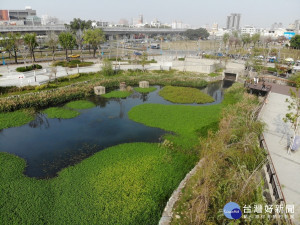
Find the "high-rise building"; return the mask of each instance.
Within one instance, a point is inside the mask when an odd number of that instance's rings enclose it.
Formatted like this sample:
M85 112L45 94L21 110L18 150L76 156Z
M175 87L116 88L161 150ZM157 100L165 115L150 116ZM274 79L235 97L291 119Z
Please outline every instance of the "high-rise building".
M143 24L143 16L144 15L140 14L138 20L138 24Z
M235 30L239 30L240 26L240 24L241 14L233 13L229 16L227 16L227 20L226 27L228 29Z

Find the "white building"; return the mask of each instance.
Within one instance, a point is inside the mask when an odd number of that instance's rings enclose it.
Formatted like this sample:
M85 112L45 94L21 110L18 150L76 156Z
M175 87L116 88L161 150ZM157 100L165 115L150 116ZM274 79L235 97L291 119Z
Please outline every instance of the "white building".
M256 28L253 26L247 25L241 28L241 34L250 34L251 36L256 33L258 32Z
M42 15L41 18L41 24L44 25L53 25L64 24L62 20L61 22L58 18L47 15Z

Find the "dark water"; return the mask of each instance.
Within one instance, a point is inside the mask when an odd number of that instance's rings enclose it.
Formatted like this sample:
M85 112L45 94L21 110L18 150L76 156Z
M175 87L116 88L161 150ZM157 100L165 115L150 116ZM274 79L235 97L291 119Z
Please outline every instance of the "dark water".
M174 104L165 100L157 94L161 87L157 87L157 91L147 94L135 93L125 99L112 99L108 100L98 96L94 96L87 99L95 103L97 106L91 109L81 110L81 115L72 119L50 119L42 113L37 113L35 120L23 126L14 128L5 129L0 132L0 151L12 153L25 159L27 163L25 174L30 177L45 178L54 176L63 168L77 163L95 153L105 148L123 143L136 142L159 142L161 138L166 132L157 128L152 128L135 122L129 119L127 113L134 106L146 103L157 103L169 105ZM202 91L214 97L216 101L205 105L216 104L221 102L223 98L223 89L231 86L232 82L228 82L224 81L211 84Z

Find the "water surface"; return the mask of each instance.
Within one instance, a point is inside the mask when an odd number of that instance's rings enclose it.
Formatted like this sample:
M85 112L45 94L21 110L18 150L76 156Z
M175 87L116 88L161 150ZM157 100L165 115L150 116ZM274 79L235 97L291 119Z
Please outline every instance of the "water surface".
M36 114L35 120L23 126L19 127L0 130L0 151L12 153L25 159L27 163L25 174L30 177L44 178L56 176L61 169L75 164L97 152L108 147L124 143L137 142L160 142L161 138L166 132L161 129L149 127L135 122L128 118L128 111L134 106L146 103L156 103L168 105L174 104L163 99L157 94L161 87L157 86L157 91L147 94L134 93L125 99L106 99L98 96L94 96L86 99L95 103L96 107L85 110L81 110L81 115L72 119L49 119L45 114L41 113ZM233 83L216 82L201 90L215 98L215 102L201 105L207 105L220 103L223 98L223 90ZM198 104L188 104L191 105L200 105Z

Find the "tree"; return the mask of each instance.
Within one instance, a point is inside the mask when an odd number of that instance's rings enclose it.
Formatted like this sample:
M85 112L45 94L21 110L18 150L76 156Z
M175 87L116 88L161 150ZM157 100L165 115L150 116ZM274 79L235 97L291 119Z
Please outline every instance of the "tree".
M70 22L70 25L67 25L65 26L71 30L73 34L77 34L75 33L79 30L83 31L87 29L91 29L92 27L92 22L91 20L85 21L86 20L82 20L79 18L74 18L73 21Z
M34 50L38 45L36 38L36 33L27 33L26 35L25 33L24 39L24 43L27 45L31 55L32 59L32 63L36 62L35 61Z
M84 31L83 40L84 38L84 43L88 44L92 46L94 52L93 53L94 58L95 56L96 50L101 48L100 45L102 43L105 41L105 37L103 32L102 29L89 29Z
M253 42L255 48L257 42L260 40L260 34L257 33L255 34L251 37L251 41Z
M295 35L295 36L291 38L290 43L290 47L296 49L300 49L300 35Z
M224 44L225 48L226 48L230 37L231 36L227 33L226 32L223 36L222 40Z
M246 33L241 35L241 40L243 45L243 49L246 44L246 47L249 43L250 45L251 39L250 34Z
M142 52L144 53L142 54L140 63L141 63L143 70L144 73L145 71L145 66L147 62L148 58L148 56L146 52Z
M28 46L23 46L25 45L19 47L19 53L21 54L24 61L25 66L26 64L27 57L30 52L28 48L26 47Z
M62 32L61 34L60 32L59 38L59 42L63 49L65 49L66 53L66 59L68 59L68 49L73 49L76 45L76 41L74 35L69 32Z
M58 38L58 37L54 32L50 32L49 34L48 32L47 39L47 43L49 47L52 51L52 61L54 61L55 60L54 55L55 57L55 52L59 41Z
M184 33L187 38L191 40L198 40L200 38L203 40L208 38L209 36L209 34L206 29L202 28L198 28L200 29L189 29Z
M21 37L22 36L18 33L8 33L7 35L3 35L2 37L1 44L7 52L15 58L15 62L16 64L18 63L17 58L17 53L22 42Z
M74 18L73 21L70 22L70 25L67 25L67 28L71 30L71 31L75 36L77 45L80 50L80 55L82 55L83 41L83 34L84 30L91 29L92 27L92 21L90 20L86 21L79 18Z
M290 152L291 149L294 141L295 139L297 129L299 124L300 110L300 101L299 90L300 84L298 81L296 84L296 89L295 91L291 89L290 90L291 97L289 100L287 97L286 102L289 103L288 108L288 112L283 119L284 122L286 123L290 122L293 130L293 135L288 152Z

